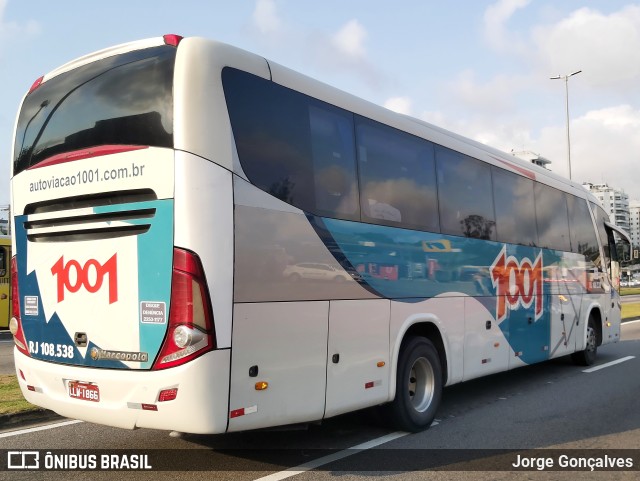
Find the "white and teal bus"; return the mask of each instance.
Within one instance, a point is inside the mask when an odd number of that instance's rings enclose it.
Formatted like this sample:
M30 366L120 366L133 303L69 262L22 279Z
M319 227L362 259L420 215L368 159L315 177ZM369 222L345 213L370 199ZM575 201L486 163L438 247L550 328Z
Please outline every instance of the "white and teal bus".
M13 257L11 261L16 372L26 400L68 417L125 428L143 427L197 433L220 433L313 421L380 404L397 427L415 432L431 425L445 386L565 355L587 365L594 362L598 346L620 340L619 260L613 226L595 198L577 184L481 144L364 101L250 53L213 41L169 35L107 49L75 60L37 80L23 100L16 123L11 179Z

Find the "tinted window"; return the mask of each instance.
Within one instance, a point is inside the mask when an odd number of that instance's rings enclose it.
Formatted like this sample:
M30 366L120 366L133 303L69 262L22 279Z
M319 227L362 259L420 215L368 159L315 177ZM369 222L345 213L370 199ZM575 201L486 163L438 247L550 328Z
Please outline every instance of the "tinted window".
M443 147L437 147L436 152L440 218L441 229L443 233L490 240L496 240L491 174L490 166L480 161Z
M311 147L313 163L312 169L313 173L316 211L322 213L335 214L340 217L352 217L357 214L357 186L355 168L355 156L353 134L353 116L343 111L324 105L320 106L309 104L309 118L311 133Z
M496 217L497 241L508 243L514 243L532 246L538 245L538 241L535 217L534 184L532 180L496 167L492 167L494 197Z
M426 141L400 131L366 119L358 117L357 124L357 145L360 177L361 205L363 220L404 227L434 231L438 231L438 217L433 145Z
M6 275L7 271L6 250L2 247L0 247L0 277Z
M568 200L570 227L571 241L572 251L585 255L586 259L594 264L599 256L599 249L596 236L596 232L593 223L587 201L579 198L572 195L568 195Z
M606 213L603 208L593 203L590 203L591 208L595 217L597 231L602 245L605 259L604 260L604 266L607 270L610 263L611 256L610 258L609 239L607 231L605 227L605 223L610 221L609 217Z
M539 246L545 248L566 251L571 251L566 194L554 188L536 182L534 187L535 197L536 219L539 241Z
M309 212L349 219L359 219L353 131L353 114L253 75L230 68L224 68L222 77L226 100L239 158L246 175L254 185L284 201Z
M115 144L125 144L173 147L173 103L172 96L173 72L176 48L168 46L162 46L115 56L94 62L61 74L47 81L25 98L18 120L15 143L14 174L19 172L53 155L98 145Z

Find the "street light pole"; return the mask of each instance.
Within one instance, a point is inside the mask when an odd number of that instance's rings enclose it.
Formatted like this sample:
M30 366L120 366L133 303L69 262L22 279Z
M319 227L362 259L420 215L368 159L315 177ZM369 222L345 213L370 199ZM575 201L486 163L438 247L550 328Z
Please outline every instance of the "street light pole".
M558 76L550 77L550 79L563 79L565 82L566 118L566 126L567 148L567 156L569 172L569 179L571 180L572 176L571 169L571 159L570 136L570 130L569 123L570 125L569 109L568 78L583 72L580 70L563 76L559 75Z

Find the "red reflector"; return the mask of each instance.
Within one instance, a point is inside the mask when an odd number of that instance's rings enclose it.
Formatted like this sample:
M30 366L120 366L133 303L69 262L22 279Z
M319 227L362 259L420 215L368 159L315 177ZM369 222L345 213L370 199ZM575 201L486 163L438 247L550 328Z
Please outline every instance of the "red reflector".
M22 370L19 370L20 375L23 380L26 381L26 378Z
M174 34L167 34L163 36L164 41L166 45L170 45L176 47L177 47L180 42L183 38L182 36Z
M373 388L374 386L374 382L367 382L365 385L365 389Z
M142 410L153 411L157 411L158 409L158 407L156 405L152 404L143 404L145 403L141 404Z
M161 391L158 398L158 402L163 402L175 400L177 396L178 390L177 388L172 388L174 389L169 389Z
M148 148L147 146L127 145L104 145L55 155L43 161L28 168L28 170L74 161L89 158L102 156L144 149Z
M245 413L244 407L240 409L232 410L230 413L230 418L233 418L243 416Z
M32 85L29 90L28 93L29 94L38 88L41 84L43 80L44 76L42 76L36 80Z
M27 388L30 391L35 392L36 390L34 386L28 385Z

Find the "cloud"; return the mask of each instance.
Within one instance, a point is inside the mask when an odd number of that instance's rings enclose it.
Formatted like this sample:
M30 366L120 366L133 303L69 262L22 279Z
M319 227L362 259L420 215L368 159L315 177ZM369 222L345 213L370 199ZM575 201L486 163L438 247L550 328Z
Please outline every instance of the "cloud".
M626 104L591 111L571 121L571 162L573 179L580 182L585 181L594 183L607 182L610 186L621 188L631 194L633 198L640 198L640 173L635 167L640 160L640 110ZM551 144L555 138L545 138L550 134L557 139L560 126L555 133L548 131L540 141ZM566 163L566 139L563 148L557 157L560 164ZM552 150L553 146L547 144L547 149Z
M384 104L384 107L398 113L408 115L412 115L412 102L410 98L406 97L393 97L386 100Z
M2 40L2 46L6 47L5 39L9 40L26 36L32 36L37 35L42 31L39 23L33 20L29 20L23 23L19 23L14 21L8 22L5 19L5 10L9 0L0 0L0 40Z
M278 14L275 0L257 0L255 8L252 17L253 23L262 34L269 34L278 33L282 27L282 22Z
M518 9L525 8L532 0L500 0L487 8L484 15L484 36L488 43L494 48L499 51L517 51L522 50L523 46L514 33L507 30L506 24Z
M498 75L482 83L477 80L474 70L463 70L450 84L448 88L458 103L463 104L465 108L485 112L489 111L493 114L514 110L514 95L528 87L531 82L529 76L521 75Z
M364 44L367 37L367 31L357 20L353 19L346 24L336 33L331 37L331 42L335 49L342 55L347 58L358 59L364 59L366 56L366 49Z
M589 110L583 115L572 119L570 126L572 179L577 182L606 183L613 187L623 189L634 199L640 199L640 171L634 167L640 160L640 109L627 104L621 104L616 106ZM549 168L557 174L568 177L568 166L566 144L566 124L545 126L536 133L528 120L515 118L498 122L489 116L476 116L472 119L452 121L440 111L422 113L422 119L506 152L513 150L529 150L535 152L552 161Z
M522 66L516 74L497 74L484 80L473 70L462 71L444 87L440 107L419 116L425 120L504 151L531 150L551 160L550 170L568 177L565 116L556 115L564 98L564 89L548 80L549 76L566 74L578 70L584 71L571 83L571 163L573 180L579 182L608 183L613 187L625 189L632 198L640 199L640 172L632 167L640 162L640 90L636 87L640 82L640 4L629 5L607 14L591 8L580 8L561 18L520 31L510 30L509 25L515 13L530 4L529 0L499 0L486 9L484 19L484 35L487 42L511 64Z
M535 28L532 33L532 38L540 66L550 74L564 75L574 70L583 69L582 81L592 87L614 89L624 88L637 92L637 86L640 81L640 5L629 5L616 12L606 15L592 9L584 8L575 11L568 17L555 24Z
M365 27L355 18L343 24L335 33L328 35L322 33L310 36L309 41L316 53L316 57L319 63L323 68L338 72L355 73L363 82L377 90L387 79L369 59L366 44L368 33Z

